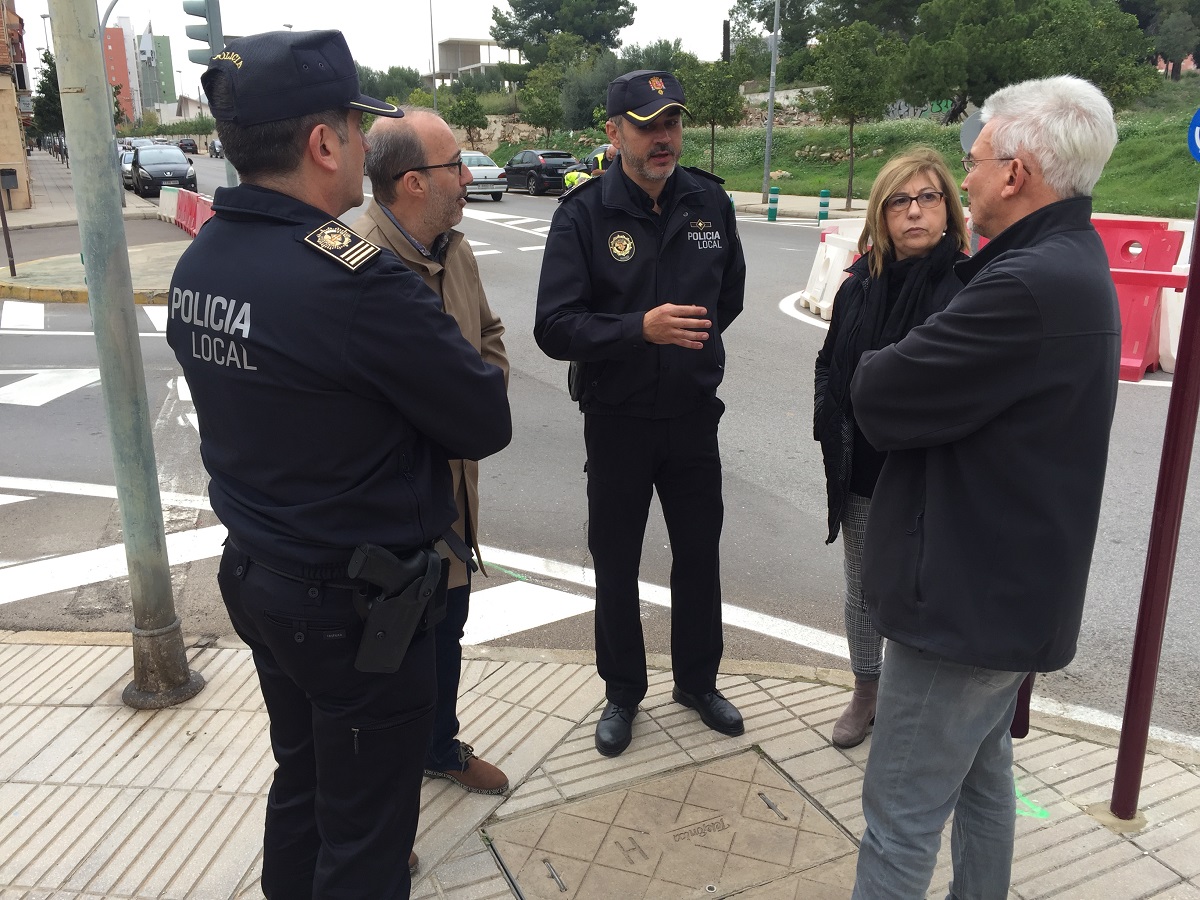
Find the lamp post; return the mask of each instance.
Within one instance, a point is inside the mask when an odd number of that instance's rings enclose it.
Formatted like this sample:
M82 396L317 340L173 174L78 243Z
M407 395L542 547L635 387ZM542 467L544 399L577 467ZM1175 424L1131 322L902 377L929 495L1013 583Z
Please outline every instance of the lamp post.
M48 37L47 22L50 17L48 13L45 13L40 15L43 20L44 37L47 48L51 48L52 52L52 45Z

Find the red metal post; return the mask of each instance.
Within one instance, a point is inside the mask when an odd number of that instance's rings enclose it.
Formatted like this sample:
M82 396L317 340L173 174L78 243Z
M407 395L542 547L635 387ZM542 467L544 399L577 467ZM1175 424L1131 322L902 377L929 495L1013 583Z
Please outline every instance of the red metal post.
M1200 348L1200 268L1193 263L1190 269L1175 372L1170 397L1135 638L1110 810L1117 817L1128 821L1136 815L1168 605L1200 399L1200 362L1195 355ZM1193 233L1192 260L1200 259L1200 207Z

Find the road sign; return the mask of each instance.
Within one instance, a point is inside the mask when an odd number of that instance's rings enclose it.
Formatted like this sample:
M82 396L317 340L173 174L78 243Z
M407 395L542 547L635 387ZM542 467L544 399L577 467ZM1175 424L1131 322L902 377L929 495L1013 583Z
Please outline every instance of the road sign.
M1187 139L1188 149L1195 160L1200 161L1200 109L1198 109L1191 121L1189 126Z

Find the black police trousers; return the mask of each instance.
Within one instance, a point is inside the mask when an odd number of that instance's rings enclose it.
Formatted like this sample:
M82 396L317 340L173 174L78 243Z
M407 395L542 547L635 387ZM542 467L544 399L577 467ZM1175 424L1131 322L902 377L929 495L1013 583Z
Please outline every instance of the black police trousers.
M658 492L672 550L671 588L671 649L674 683L687 693L702 693L713 690L723 649L719 558L723 511L717 431L724 404L715 397L700 409L669 419L587 414L584 427L587 462L589 519L588 538L596 574L595 634L598 672L606 684L606 699L620 706L635 707L646 695L648 683L637 583L651 494Z
M234 628L251 649L270 720L271 745L277 764L267 802L262 885L267 900L406 900L411 892L408 859L417 829L423 766L432 726L436 692L433 641L426 633L415 636L399 670L393 674L360 673L353 667L363 624L352 602L355 591L367 591L365 583L343 578L330 581L301 581L269 571L230 543L226 546L217 579Z

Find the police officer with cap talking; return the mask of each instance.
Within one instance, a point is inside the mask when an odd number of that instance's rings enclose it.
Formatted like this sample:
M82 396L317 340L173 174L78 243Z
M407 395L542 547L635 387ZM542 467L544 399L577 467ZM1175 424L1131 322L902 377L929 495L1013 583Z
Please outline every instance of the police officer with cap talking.
M411 889L407 858L416 833L422 772L434 711L433 641L427 635L444 603L446 564L436 551L457 516L447 458L478 459L503 449L511 436L503 371L483 361L423 282L393 255L354 234L336 218L361 202L365 150L361 115L400 116L397 107L360 94L355 64L340 32L276 32L232 39L202 76L225 154L242 177L239 187L217 189L211 218L179 261L173 277L167 335L193 393L213 510L230 531L217 578L231 621L253 654L270 721L276 768L266 812L262 888L267 898L407 898Z
M535 314L535 340L550 357L575 362L572 393L584 414L590 550L596 566L596 660L608 701L594 739L601 755L616 756L629 745L638 706L648 688L637 586L641 552L652 492L658 494L671 541L672 647L675 701L696 710L707 727L731 736L744 732L741 714L715 688L723 648L719 562L723 508L717 431L724 406L715 394L724 372L723 331L742 311L746 267L731 206L718 178L698 169L681 167L683 90L671 73L645 70L626 74L609 84L606 133L619 152L603 178L588 180L561 197L547 239Z

